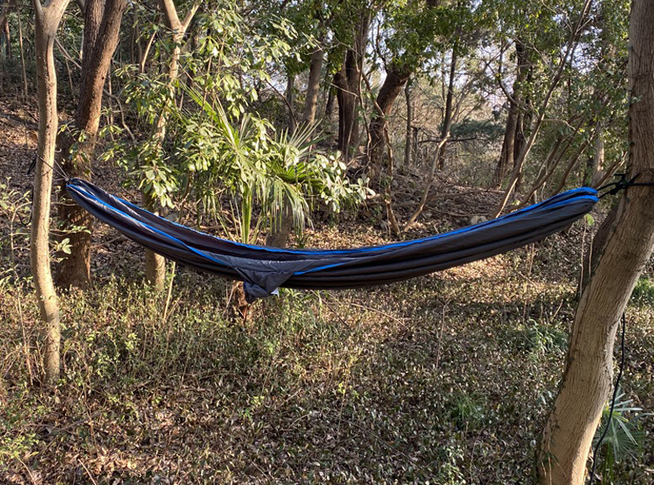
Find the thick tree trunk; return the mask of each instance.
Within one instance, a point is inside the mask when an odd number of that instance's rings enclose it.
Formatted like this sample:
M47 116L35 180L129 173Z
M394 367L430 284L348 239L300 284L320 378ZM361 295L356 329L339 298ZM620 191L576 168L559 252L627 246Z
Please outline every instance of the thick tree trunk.
M60 162L70 176L91 179L91 164L94 157L102 104L102 95L112 58L118 43L121 19L126 6L126 0L86 0L84 7L84 37L80 94L72 130L62 133L59 137L59 151L62 155ZM60 188L60 202L57 213L67 232L63 237L70 238L71 253L59 266L56 279L59 286L86 288L91 282L90 271L92 218L89 213L73 202L66 194L64 184Z
M310 62L309 75L304 109L303 114L303 122L307 124L311 124L315 122L317 110L321 75L324 57L324 53L322 48L317 48L312 54Z
M543 434L538 469L541 484L580 485L584 482L588 452L611 386L613 360L613 343L620 316L624 311L633 288L654 247L654 214L652 210L653 193L651 187L631 187L621 201L615 224L592 279L584 289L573 326L567 364L561 387ZM654 4L648 0L633 0L630 27L629 79L632 102L629 107L631 154L631 174L640 173L642 180L654 181L654 82L651 75L654 69Z
M60 369L60 343L59 306L51 274L49 250L49 228L53 175L58 124L56 74L53 49L57 29L69 0L52 0L42 7L40 0L34 0L35 18L35 37L39 116L37 159L35 170L30 248L30 258L32 274L42 321L45 328L45 345L44 366L46 383L52 385L58 380Z
M387 118L390 114L396 99L402 90L411 73L402 66L390 64L388 68L385 80L381 87L375 102L375 114L370 123L370 144L368 156L370 169L376 174L380 173L385 146L385 137L384 132L386 128Z

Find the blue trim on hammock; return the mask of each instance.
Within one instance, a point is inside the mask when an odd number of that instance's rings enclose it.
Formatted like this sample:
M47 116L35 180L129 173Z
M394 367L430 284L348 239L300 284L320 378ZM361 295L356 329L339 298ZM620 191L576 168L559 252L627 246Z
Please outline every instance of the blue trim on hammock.
M137 220L128 214L110 205L94 196L84 189L76 186L67 185L71 190L79 192L86 195L93 200L97 201L105 207L109 208L112 212L123 215L129 219L134 221L139 224L146 227L154 232L159 234L181 245L194 253L211 261L230 268L234 267L226 263L204 253L204 252L190 246L178 239L170 235L147 224Z
M587 199L596 203L599 199L597 195L597 190L587 187L583 187L564 192L542 202L488 221L475 225L466 227L453 231L424 238L393 243L385 245L364 247L350 249L324 250L295 250L247 244L217 237L164 218L153 213L119 197L109 194L113 198L133 208L164 220L179 227L213 239L221 242L230 244L247 249L269 252L305 255L333 255L338 254L345 255L379 251L399 247L404 247L438 239L448 236L476 230L501 221L517 217L543 207L553 208L582 199ZM86 190L74 185L77 179L73 179L67 184L69 188L84 192L90 198L133 220L137 219L111 206ZM141 221L137 222L183 245L200 256L204 256L213 261L211 257L207 256L164 232L156 229ZM293 273L293 275L299 275L341 265L345 263L337 263L309 270ZM577 193L585 193L585 195L553 203L557 199L570 196ZM215 261L228 267L232 266L216 259Z
M505 219L512 215L520 213L524 214L523 210L515 212L499 218L493 219L484 223L437 235L425 239L412 241L408 241L408 243L413 243L417 241L422 241L435 240L443 237L466 232L484 227L489 223L493 223L502 219ZM594 204L600 200L597 196L586 195L562 201L546 206L549 208L554 208L568 204L572 201L577 201L585 199L591 200ZM294 276L296 276L340 266L348 262L340 262L293 273ZM536 204L525 209L536 208L540 204Z

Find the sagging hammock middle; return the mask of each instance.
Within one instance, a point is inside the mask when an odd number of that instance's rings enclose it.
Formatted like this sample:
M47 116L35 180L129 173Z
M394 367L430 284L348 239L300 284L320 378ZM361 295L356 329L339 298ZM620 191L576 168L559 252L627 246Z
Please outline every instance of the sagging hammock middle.
M143 246L168 258L201 271L213 273L229 278L243 281L246 297L249 301L271 295L279 286L304 289L335 289L356 288L391 283L435 272L493 256L540 240L563 229L589 212L599 200L595 189L583 187L562 193L542 202L495 219L446 233L419 239L385 245L350 249L316 250L285 249L239 243L209 235L160 217L129 202L110 194L93 184L78 178L67 181L67 190L75 201L96 217Z

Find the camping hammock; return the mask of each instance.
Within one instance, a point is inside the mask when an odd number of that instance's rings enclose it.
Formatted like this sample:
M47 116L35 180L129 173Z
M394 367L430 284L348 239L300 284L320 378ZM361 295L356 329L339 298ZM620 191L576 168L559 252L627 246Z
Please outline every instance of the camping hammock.
M69 179L66 189L74 200L93 215L143 246L170 259L199 270L243 281L246 298L250 301L272 295L280 286L304 289L335 289L356 288L390 283L423 275L493 256L540 240L565 228L590 211L598 200L597 191L591 188L579 188L562 193L542 202L495 219L450 232L420 239L379 246L330 250L307 250L285 249L239 243L212 236L165 219L106 192L93 184L79 179Z

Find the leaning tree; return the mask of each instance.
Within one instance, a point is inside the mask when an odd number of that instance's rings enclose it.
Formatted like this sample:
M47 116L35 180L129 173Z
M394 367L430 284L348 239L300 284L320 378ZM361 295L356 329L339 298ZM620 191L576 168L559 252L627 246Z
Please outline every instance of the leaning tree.
M603 407L611 386L614 341L620 317L624 312L633 289L654 248L654 186L629 187L622 198L595 271L583 292L573 325L565 372L559 392L543 433L538 468L541 484L556 485L581 485L584 481L589 450L602 413ZM629 92L631 99L629 107L630 139L631 148L629 169L631 176L639 175L641 181L654 182L654 50L654 4L649 0L633 0L629 32L631 48L629 54Z

